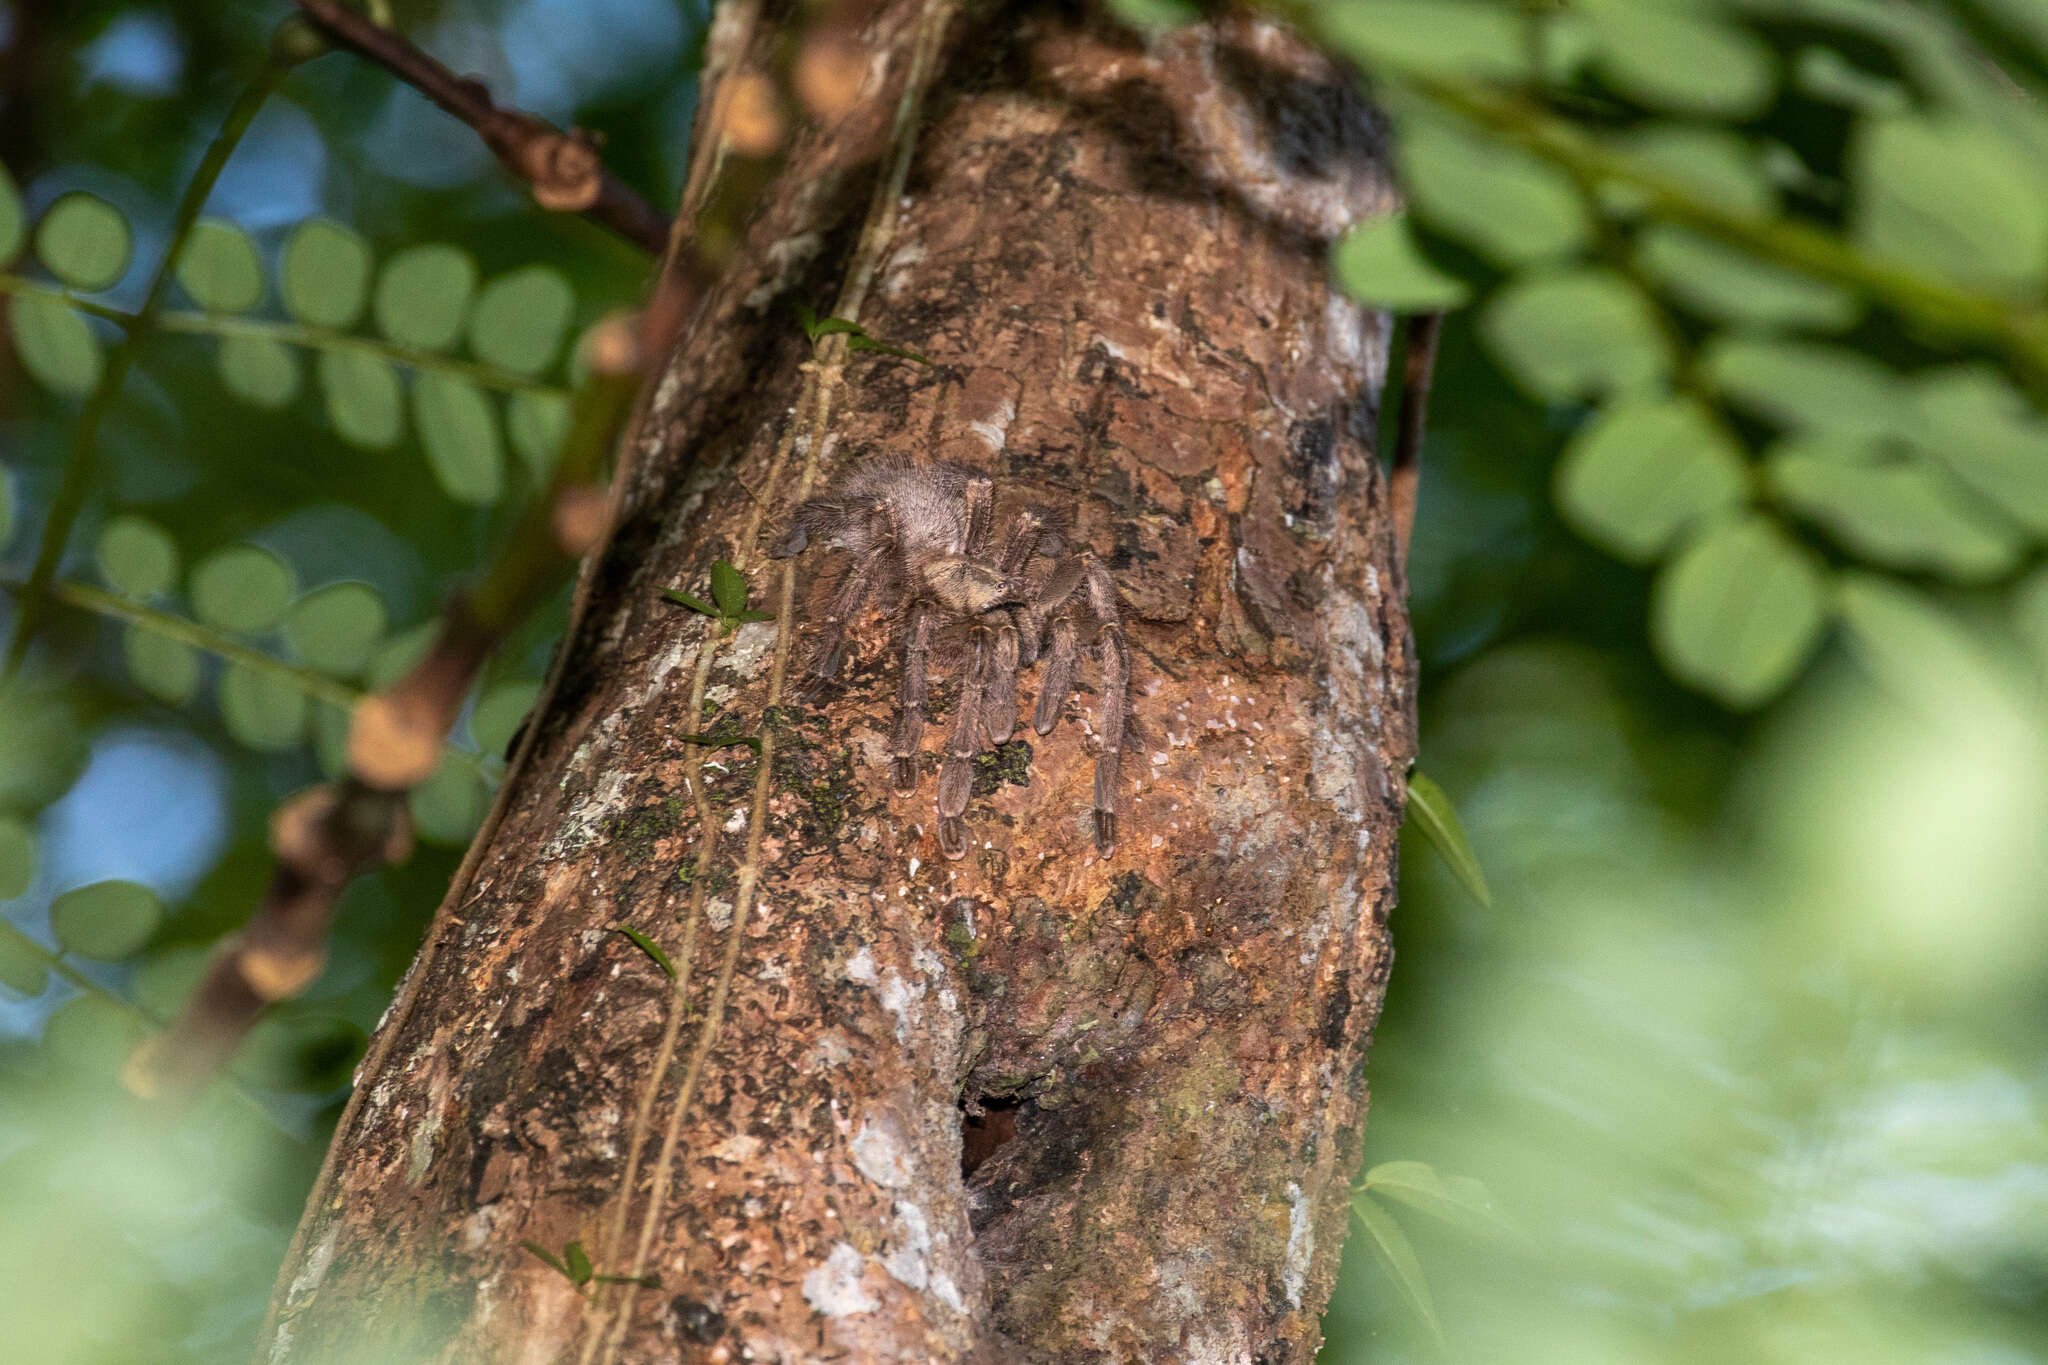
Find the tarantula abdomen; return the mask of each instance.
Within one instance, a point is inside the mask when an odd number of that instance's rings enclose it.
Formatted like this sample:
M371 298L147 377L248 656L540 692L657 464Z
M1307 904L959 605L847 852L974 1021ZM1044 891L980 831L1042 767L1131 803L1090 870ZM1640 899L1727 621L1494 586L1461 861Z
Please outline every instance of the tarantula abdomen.
M939 844L946 858L962 858L967 850L964 816L971 794L974 758L1015 733L1019 674L1042 660L1046 667L1032 723L1039 734L1051 732L1074 690L1085 636L1091 634L1102 659L1096 729L1101 744L1095 770L1094 838L1104 857L1116 844L1115 797L1129 706L1130 662L1114 581L1098 557L1085 548L1066 556L1056 514L1036 503L1016 508L999 550L994 545L996 510L992 480L962 465L883 458L857 465L829 494L803 502L770 554L789 558L819 542L850 557L851 563L827 600L801 693L812 697L838 675L849 627L872 596L894 613L903 656L892 745L892 783L900 793L915 790L934 637L941 631L961 634L960 688L938 781Z

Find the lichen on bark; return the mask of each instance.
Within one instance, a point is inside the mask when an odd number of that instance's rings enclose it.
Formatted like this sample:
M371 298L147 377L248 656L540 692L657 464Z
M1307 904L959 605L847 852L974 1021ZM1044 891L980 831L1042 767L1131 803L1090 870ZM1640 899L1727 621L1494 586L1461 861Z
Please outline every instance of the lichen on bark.
M1382 478L1371 448L1388 326L1331 291L1323 258L1333 233L1391 203L1380 128L1347 79L1267 20L1232 16L1145 40L1055 5L987 5L968 15L907 0L877 9L870 90L841 123L805 134L659 384L648 439L570 674L467 893L444 909L340 1144L282 1288L272 1361L597 1359L615 1323L620 1360L1309 1361L1334 1273L1365 1116L1364 1059L1384 987L1403 776L1413 748L1412 657ZM939 856L931 791L893 793L887 755L896 670L887 620L864 620L842 685L804 705L777 689L831 578L806 565L787 616L728 637L658 595L730 557L771 586L762 540L814 479L884 453L963 461L1072 515L1072 535L1114 566L1129 615L1142 741L1126 752L1119 851L1103 860L1091 844L1092 693L1053 731L989 754L977 772L966 860ZM935 363L860 354L817 365L792 308L836 298L865 237L921 15L950 20L860 322ZM656 1290L574 1285L520 1244L630 1254L609 1232L646 1218ZM718 1014L671 1156L634 1134L645 1099L657 1134L670 1122L700 1020ZM610 925L624 921L696 965L686 996ZM721 727L764 737L764 752L686 742ZM708 999L714 962L736 950L729 995Z

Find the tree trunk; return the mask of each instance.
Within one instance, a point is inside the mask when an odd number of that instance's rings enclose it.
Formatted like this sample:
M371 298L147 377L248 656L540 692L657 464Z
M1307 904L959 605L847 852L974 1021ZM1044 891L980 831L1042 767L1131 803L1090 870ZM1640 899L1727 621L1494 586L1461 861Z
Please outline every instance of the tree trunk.
M1413 728L1412 656L1384 483L1371 446L1389 327L1329 288L1328 239L1390 204L1381 132L1344 77L1265 20L1221 19L1146 41L1047 3L956 11L947 0L892 0L870 22L876 59L852 114L802 136L658 384L641 459L568 676L472 879L444 909L378 1038L287 1266L262 1358L275 1361L1310 1361L1339 1254L1365 1114L1363 1065L1391 957L1385 929ZM967 462L995 479L999 509L1048 502L1117 576L1134 660L1135 736L1125 748L1117 851L1098 856L1088 817L1101 694L1084 691L1050 735L1031 732L979 760L962 861L939 851L932 778L956 695L957 654L935 644L928 763L914 795L892 791L889 759L900 655L896 620L872 611L857 624L841 684L802 704L795 687L844 556L766 557L799 499L881 455ZM658 596L670 584L703 597L715 558L739 563L769 621L733 632ZM805 338L796 304L842 313L932 365ZM617 932L640 929L673 960L679 982ZM573 1241L601 1275L650 1276L647 1286L581 1279ZM760 752L685 737L757 733Z

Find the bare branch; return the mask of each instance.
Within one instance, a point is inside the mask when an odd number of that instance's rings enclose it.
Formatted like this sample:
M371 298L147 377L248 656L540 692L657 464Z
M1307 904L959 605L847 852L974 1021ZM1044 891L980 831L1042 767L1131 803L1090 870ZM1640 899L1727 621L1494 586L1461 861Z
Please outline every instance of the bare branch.
M397 33L381 27L333 0L296 0L301 11L327 38L384 68L473 129L512 172L530 184L534 198L543 208L580 213L650 252L659 254L666 246L670 223L652 205L602 166L591 135L577 128L566 133L532 114L494 104L487 88L473 78L459 77Z

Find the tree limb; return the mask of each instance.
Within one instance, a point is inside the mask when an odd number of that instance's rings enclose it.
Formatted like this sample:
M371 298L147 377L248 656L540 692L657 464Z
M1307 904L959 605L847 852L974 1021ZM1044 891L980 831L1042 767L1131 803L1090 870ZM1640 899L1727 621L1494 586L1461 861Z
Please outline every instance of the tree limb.
M397 33L381 27L333 0L296 0L302 13L327 38L385 69L474 130L512 172L530 184L536 202L551 210L577 212L652 253L661 253L667 241L669 222L635 191L602 166L592 138L581 129L564 132L532 114L495 104L486 87L473 78L459 77Z

